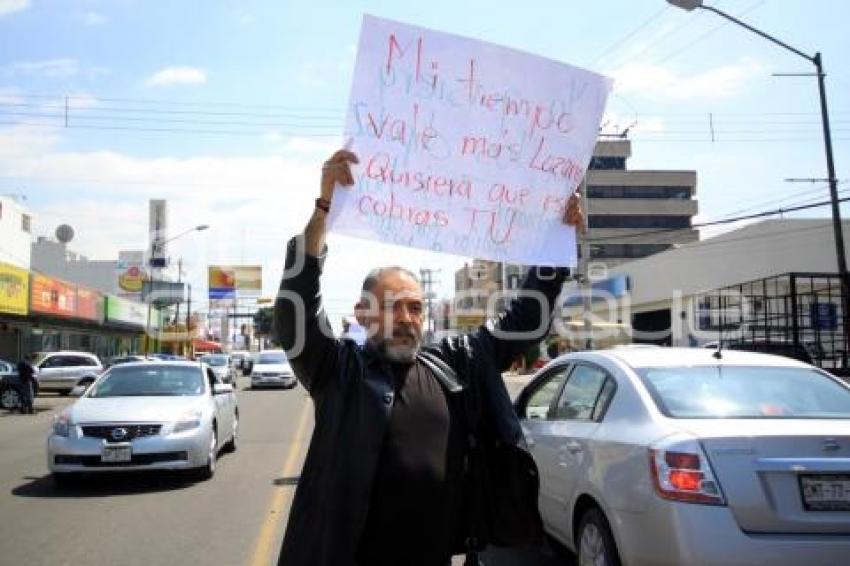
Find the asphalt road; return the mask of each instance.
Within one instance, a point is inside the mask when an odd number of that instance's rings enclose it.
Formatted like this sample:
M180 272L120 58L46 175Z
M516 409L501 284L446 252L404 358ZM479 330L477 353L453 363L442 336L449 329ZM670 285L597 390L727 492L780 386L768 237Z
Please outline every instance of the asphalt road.
M47 395L37 398L35 417L0 411L0 534L0 562L5 564L62 566L87 564L91 566L175 564L217 566L267 566L275 562L312 425L312 405L302 388L289 391L238 391L241 417L239 450L235 453L221 455L215 477L207 482L194 482L181 475L154 473L95 475L69 488L57 489L48 475L45 459L45 438L55 413L74 399ZM542 550L501 550L485 554L484 561L487 566L547 566L571 564L571 557Z

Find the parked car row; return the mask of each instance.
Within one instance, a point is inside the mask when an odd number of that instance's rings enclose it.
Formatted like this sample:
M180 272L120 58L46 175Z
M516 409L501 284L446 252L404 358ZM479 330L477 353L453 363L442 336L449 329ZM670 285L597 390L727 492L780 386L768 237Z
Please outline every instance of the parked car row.
M78 389L86 389L106 370L120 365L161 361L187 361L185 357L173 354L153 353L146 356L138 354L116 356L103 365L97 356L87 352L61 351L33 353L30 357L36 376L36 392L55 392L65 396ZM269 388L274 387L293 388L297 383L292 369L289 365L282 350L270 350L262 352L235 352L231 354L200 354L197 361L203 362L223 383L234 385L239 374L251 376L253 388ZM0 408L8 410L20 407L21 394L18 386L16 365L9 361L0 360Z
M827 372L788 358L744 351L644 347L573 353L559 357L540 370L517 398L515 406L530 450L540 472L539 507L548 533L578 554L578 563L606 565L725 564L845 564L850 552L850 386Z

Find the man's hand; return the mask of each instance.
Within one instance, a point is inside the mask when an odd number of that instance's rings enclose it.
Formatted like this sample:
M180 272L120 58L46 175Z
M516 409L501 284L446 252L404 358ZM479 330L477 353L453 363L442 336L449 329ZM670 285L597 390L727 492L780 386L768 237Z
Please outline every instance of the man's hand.
M585 233L586 228L584 214L581 204L581 197L579 193L575 192L569 198L563 219L563 222L568 225L575 227L581 234Z
M338 151L329 159L323 164L320 194L321 198L331 203L332 200L334 188L337 183L344 186L350 186L354 184L354 180L351 172L350 165L355 164L359 162L357 157L353 152L343 149Z
M323 252L326 233L326 217L331 205L335 185L352 186L354 182L350 167L352 163L359 163L356 155L346 149L338 151L323 164L320 191L320 201L317 201L316 206L304 231L305 241L305 251L307 255L318 257Z

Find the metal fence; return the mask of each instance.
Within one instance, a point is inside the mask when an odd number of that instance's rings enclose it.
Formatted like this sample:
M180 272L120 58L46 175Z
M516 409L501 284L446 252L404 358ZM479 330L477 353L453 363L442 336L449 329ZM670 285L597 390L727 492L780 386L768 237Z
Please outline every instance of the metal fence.
M785 353L803 359L831 372L843 375L850 375L847 362L848 348L844 316L842 310L840 277L836 274L820 273L789 273L735 285L701 294L697 298L697 325L701 331L717 331L719 341L728 346L780 354Z

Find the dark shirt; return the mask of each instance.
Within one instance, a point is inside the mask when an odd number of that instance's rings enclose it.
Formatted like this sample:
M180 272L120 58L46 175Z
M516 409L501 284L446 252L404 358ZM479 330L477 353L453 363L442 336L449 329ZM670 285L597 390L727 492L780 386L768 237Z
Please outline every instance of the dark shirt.
M27 362L22 360L17 365L18 378L21 383L35 382L35 378L34 376L35 372L33 366Z
M443 566L463 539L463 465L464 449L462 423L449 403L443 388L429 369L418 361L410 365L393 364L394 387L396 394L373 484L370 507L357 558L358 564L367 565Z

